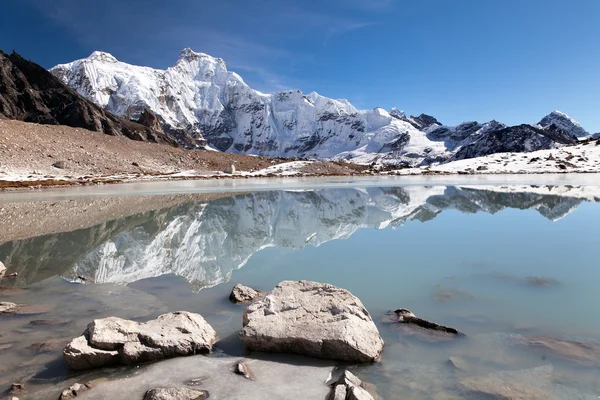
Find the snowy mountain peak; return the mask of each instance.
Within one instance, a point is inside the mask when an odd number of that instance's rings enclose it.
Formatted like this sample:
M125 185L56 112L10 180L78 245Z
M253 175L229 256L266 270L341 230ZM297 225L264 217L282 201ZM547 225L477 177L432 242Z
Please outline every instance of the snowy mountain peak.
M397 118L402 120L406 118L406 116L405 112L395 107L392 107L390 110L389 114L393 117Z
M538 124L544 128L554 125L559 128L565 131L572 136L577 138L581 138L586 137L590 135L585 129L583 129L579 122L572 118L567 114L557 110L556 110L551 113L543 118Z
M96 60L104 62L111 62L115 63L119 61L111 54L106 52L100 51L94 51L91 55L87 57L87 60L94 61Z
M222 64L225 68L225 63L223 59L214 57L204 53L196 52L190 48L184 48L180 53L178 60L179 61L183 60L188 61L192 61L197 60L204 59L209 62L214 62Z

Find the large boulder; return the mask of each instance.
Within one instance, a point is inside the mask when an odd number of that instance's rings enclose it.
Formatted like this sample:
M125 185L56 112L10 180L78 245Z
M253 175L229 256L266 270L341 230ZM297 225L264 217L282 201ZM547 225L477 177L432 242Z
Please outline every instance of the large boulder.
M142 323L112 317L96 320L89 324L83 335L73 340L64 350L64 358L71 369L80 370L116 364L123 364L127 365L173 357L209 353L217 338L216 332L200 315L186 312L174 312L159 316L157 319Z
M257 351L300 354L320 358L356 362L370 362L379 360L384 343L370 315L359 299L346 290L332 285L306 281L284 281L277 285L272 292L263 299L248 306L243 316L243 328L240 332L240 337L248 349Z

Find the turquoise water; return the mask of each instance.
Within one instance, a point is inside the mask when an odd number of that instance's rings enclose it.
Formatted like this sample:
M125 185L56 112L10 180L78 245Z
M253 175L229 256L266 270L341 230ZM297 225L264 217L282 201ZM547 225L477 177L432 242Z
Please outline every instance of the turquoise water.
M597 251L600 239L600 204L593 188L533 186L458 187L454 186L400 187L352 187L312 190L266 191L226 195L210 201L186 202L78 230L7 242L0 241L0 260L19 273L19 279L1 281L0 286L17 286L25 291L0 296L7 301L48 304L52 318L71 321L61 327L31 327L32 316L1 316L0 342L13 346L2 353L5 370L0 385L19 379L41 387L60 383L67 376L58 349L36 355L28 346L47 338L67 339L78 335L91 319L111 315L143 320L167 311L184 310L202 313L224 338L217 350L241 356L243 349L237 338L243 307L231 305L226 299L233 284L241 283L266 291L281 281L305 279L334 284L347 289L361 299L380 328L386 343L382 363L357 370L362 378L375 384L383 398L462 398L457 386L461 378L446 366L449 357L465 358L475 374L528 370L552 367L551 391L556 398L599 398L600 352L595 366L519 346L520 338L540 335L585 343L600 343L600 320L598 316L600 273ZM387 311L406 307L421 317L459 329L467 334L467 340L437 343L380 322ZM87 283L82 285L77 276L88 277Z

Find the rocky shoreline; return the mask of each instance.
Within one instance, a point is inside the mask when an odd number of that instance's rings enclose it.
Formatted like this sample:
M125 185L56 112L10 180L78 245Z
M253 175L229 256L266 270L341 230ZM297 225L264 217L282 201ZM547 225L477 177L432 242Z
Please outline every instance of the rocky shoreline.
M462 175L600 173L600 140L549 150L543 150L525 153L503 153L429 166L409 168L376 163L366 164L357 164L344 161L316 161L300 159L268 158L219 152L208 150L187 150L158 143L138 142L122 137L114 137L67 126L42 125L11 120L0 119L0 191L37 188L160 181L303 177L308 178L331 177L433 175L445 176Z
M219 342L216 331L198 314L186 312L171 312L143 322L111 317L93 320L83 334L67 344L63 351L64 361L72 371L109 370L120 363L130 367L124 377L122 373L111 378L85 379L90 374L76 375L65 382L58 400L118 398L166 400L221 398L234 399L297 398L299 392L306 399L363 400L391 398L377 389L378 385L360 380L362 364L374 368L386 355L382 337L371 316L359 299L346 290L329 284L306 281L283 281L266 294L239 284L232 289L229 300L238 307L245 307L239 337L246 349L244 356L229 355L221 350L211 351ZM445 368L457 377L454 383L436 389L441 391L436 398L494 398L509 399L588 398L562 386L555 379L551 361L561 360L585 369L600 369L600 344L592 342L578 342L538 335L524 336L518 335L511 339L512 346L522 351L541 355L546 364L527 370L485 374L477 371L476 354L450 357ZM399 309L381 317L385 325L406 332L427 343L455 341L478 341L478 337L417 317L407 309ZM56 398L56 388L28 392L28 382L15 382L6 391L12 398L30 399ZM11 315L22 315L22 310L37 308L33 305L3 303L1 319ZM49 312L38 307L33 315L39 315ZM281 359L278 354L298 354ZM557 387L564 392L556 397ZM408 378L398 376L401 382Z

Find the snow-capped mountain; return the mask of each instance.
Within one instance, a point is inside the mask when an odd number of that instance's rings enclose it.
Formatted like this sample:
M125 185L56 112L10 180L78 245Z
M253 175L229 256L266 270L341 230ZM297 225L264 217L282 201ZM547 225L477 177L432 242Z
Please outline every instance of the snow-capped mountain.
M553 125L563 130L572 136L578 138L585 138L591 135L581 126L579 122L570 117L566 114L560 111L554 111L546 116L537 124L544 128L551 127L549 126Z
M185 130L198 138L203 137L210 146L222 151L280 157L302 157L324 159L343 159L364 163L377 162L414 166L446 161L452 158L461 148L507 127L494 121L484 124L468 122L455 127L444 126L433 117L423 114L417 117L407 115L395 108L389 111L379 108L371 110L358 110L346 100L336 100L322 96L315 92L305 94L298 90L284 91L266 94L250 88L239 75L228 70L223 60L185 48L181 53L175 65L164 70L127 64L104 52L95 52L87 58L54 67L51 72L69 86L85 97L114 114L136 120L149 108L169 130ZM547 134L547 129L572 129L564 123L559 126L557 122L537 129L523 146L507 146L515 151L526 151L552 148L569 142L556 140ZM489 152L506 151L502 136L497 135L483 147ZM472 145L467 153L469 157L478 156Z

